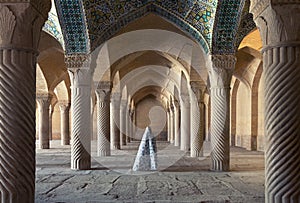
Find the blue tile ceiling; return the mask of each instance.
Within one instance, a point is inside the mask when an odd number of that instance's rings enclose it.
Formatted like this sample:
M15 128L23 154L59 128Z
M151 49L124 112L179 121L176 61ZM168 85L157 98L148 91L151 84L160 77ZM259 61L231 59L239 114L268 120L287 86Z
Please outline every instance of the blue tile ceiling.
M220 0L218 4L218 0L56 0L56 5L65 40L67 54L76 53L87 53L98 47L102 43L110 38L126 25L150 12L156 13L167 20L175 24L192 37L203 47L206 52L231 52L234 48L234 43L238 26L240 14L243 6L243 0ZM215 23L215 16L217 20Z

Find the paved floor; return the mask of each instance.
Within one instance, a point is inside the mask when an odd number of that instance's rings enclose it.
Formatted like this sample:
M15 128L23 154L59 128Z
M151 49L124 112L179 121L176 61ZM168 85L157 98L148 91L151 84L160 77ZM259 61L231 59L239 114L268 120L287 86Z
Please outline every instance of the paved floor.
M118 202L230 202L247 202L251 203L264 202L264 156L262 152L250 152L240 148L231 148L231 171L224 173L217 173L209 170L210 162L210 144L205 142L204 158L191 158L172 145L162 142L158 143L158 158L159 172L145 173L132 172L131 169L138 147L138 143L131 143L122 150L112 152L112 156L103 158L96 157L96 146L94 142L92 146L93 169L88 171L74 171L70 170L70 147L62 147L58 141L53 141L51 144L52 149L46 150L37 150L36 200L36 203L84 203L89 202L93 203Z

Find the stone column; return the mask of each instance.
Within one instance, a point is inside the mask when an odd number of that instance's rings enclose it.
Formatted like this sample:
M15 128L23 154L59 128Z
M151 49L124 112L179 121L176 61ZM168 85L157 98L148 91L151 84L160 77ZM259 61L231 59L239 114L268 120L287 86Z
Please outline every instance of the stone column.
M61 118L61 145L70 145L70 139L69 120L69 116L70 102L68 101L59 101L59 105Z
M199 157L203 156L203 152L204 132L204 93L205 87L195 82L191 82L191 88L193 95L191 98L191 157Z
M130 116L130 131L131 139L132 141L135 137L135 127L134 118L134 114L135 110L132 108L131 107Z
M168 107L167 110L167 130L168 128L167 133L167 141L169 142L170 141L171 133L171 120L170 111L170 107Z
M97 154L102 157L105 156L109 156L111 155L110 146L110 105L111 87L111 83L109 82L99 82L97 86L96 92L97 100Z
M180 136L181 136L180 145L180 149L184 151L189 151L190 149L190 100L189 95L181 95L181 123L180 127L181 131Z
M120 104L120 144L121 146L125 146L127 144L126 141L126 116L127 106L127 102L126 100L122 100Z
M51 101L52 96L48 94L37 94L36 101L37 99L39 118L39 148L42 149L48 149L50 148L49 139L49 108Z
M232 76L232 73L235 67L236 59L234 55L212 55L211 60L212 64L209 65L209 75L211 87L211 134L212 154L211 152L212 164L211 169L215 171L228 171L230 166L229 147L229 136L230 114L230 84Z
M130 143L131 131L131 126L130 111L131 111L130 106L127 106L126 115L126 143Z
M115 150L120 149L120 128L119 130L120 124L120 93L113 93L111 97L111 149Z
M172 101L170 104L170 140L169 140L171 144L174 144L174 131L175 125L174 127L175 121L175 112L174 114L175 110L175 106L174 108Z
M174 146L175 146L179 147L180 145L180 130L179 126L180 118L179 120L180 114L180 110L178 101L174 100L173 103L174 109L175 107L174 112Z
M35 132L36 76L36 65L38 44L42 27L47 18L48 11L50 10L51 4L50 0L30 1L0 1L0 13L1 17L0 30L0 113L1 117L0 130L0 203L33 203L35 190Z
M71 154L71 169L76 170L86 170L91 168L91 127L90 123L91 119L91 83L93 71L90 68L90 56L86 55L71 55L66 57L66 62L68 69L71 81L71 97L72 125L72 131Z
M52 119L54 111L54 105L50 105L49 112L49 139L51 142L53 138L52 135Z
M300 94L299 90L300 84L300 6L300 1L283 1L285 0L270 1L262 0L258 1L251 0L251 10L254 16L255 21L259 28L264 46L262 51L264 62L265 86L265 140L266 144L265 149L265 170L266 178L265 180L266 202L272 203L291 202L300 202L300 196L300 118Z

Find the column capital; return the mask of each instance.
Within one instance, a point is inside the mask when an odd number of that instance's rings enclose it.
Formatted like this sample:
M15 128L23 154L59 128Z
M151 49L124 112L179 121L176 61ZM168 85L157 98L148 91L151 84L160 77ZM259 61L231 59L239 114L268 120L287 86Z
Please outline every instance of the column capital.
M211 55L211 59L208 65L209 67L209 75L211 88L229 88L232 76L235 66L237 60L236 59L235 55Z
M100 102L110 102L111 92L111 90L109 89L96 89L95 92L97 97L97 101Z
M58 102L59 107L61 112L64 112L69 111L71 103L70 101L66 100L62 100Z
M65 58L65 62L67 66L68 69L76 69L81 68L90 69L91 57L90 55L86 54L73 54L69 55L66 55Z
M96 89L99 90L97 89L104 90L111 90L112 88L112 82L108 81L96 81L98 82L94 82Z
M42 101L46 101L50 102L52 98L52 95L47 93L37 93L36 95L36 99L38 102Z
M51 6L51 1L49 0L0 0L1 5L2 4L5 4L10 5L14 3L19 3L28 4L35 8L35 10L36 10L47 19L48 15L49 10L50 12Z
M93 73L93 71L90 67L90 61L91 63L90 55L84 54L74 54L70 55L65 56L65 62L67 66L69 75L71 80L72 87L90 87Z
M203 85L196 81L191 81L190 84L192 92L194 93L198 103L202 103L204 99L204 94L206 87L207 86Z
M268 46L263 49L263 51L268 47L293 46L299 46L300 42L300 34L299 36L300 28L300 20L299 22L300 14L300 0L293 0L289 1L283 0L279 0L265 1L267 0L259 1L256 0L251 2L251 8L250 12L254 14L254 19L260 31L261 36L264 46Z
M36 100L38 104L38 108L40 112L41 111L49 110L50 105L51 103L52 95L50 94L37 94L36 96Z
M1 18L0 41L0 45L1 49L11 49L20 50L28 52L37 53L38 45L40 37L40 32L44 23L48 17L48 13L51 7L51 1L49 0L12 0L0 0L0 14Z

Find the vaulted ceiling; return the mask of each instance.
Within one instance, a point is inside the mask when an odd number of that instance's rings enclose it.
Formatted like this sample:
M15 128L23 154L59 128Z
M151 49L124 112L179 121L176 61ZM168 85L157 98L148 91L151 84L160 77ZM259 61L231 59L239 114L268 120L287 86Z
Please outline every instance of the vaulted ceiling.
M249 12L249 0L130 0L55 0L58 16L64 37L66 54L89 53L114 36L122 29L131 23L151 13L160 16L181 30L200 45L206 53L219 54L231 54L235 52L241 40L245 36L255 27L252 16Z

